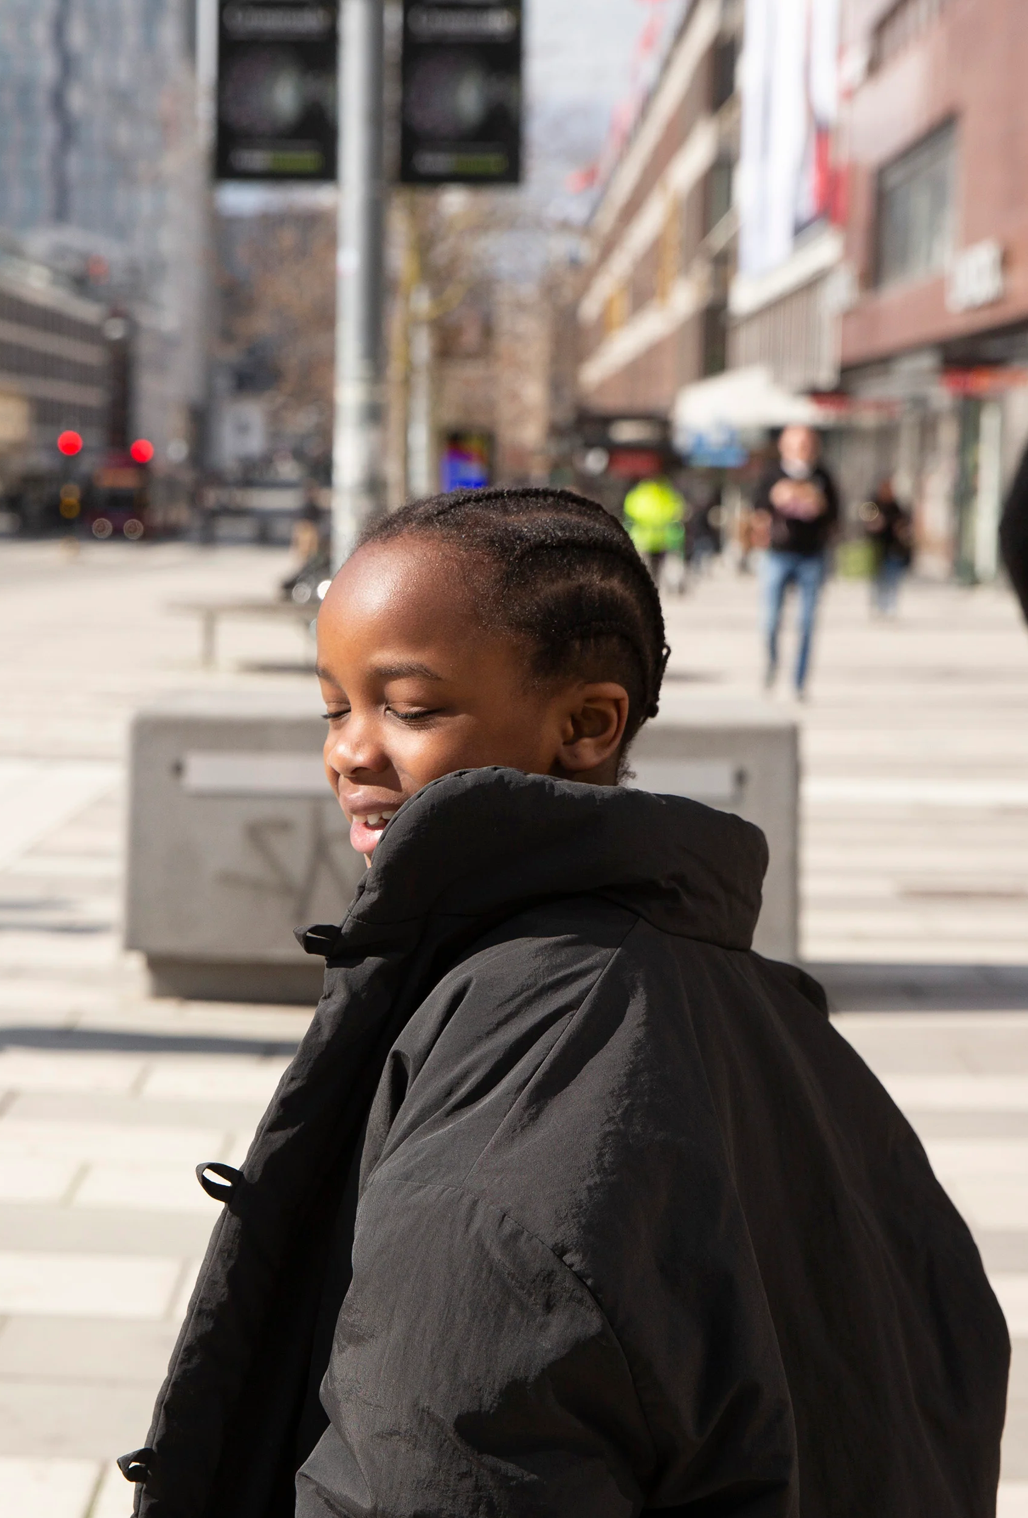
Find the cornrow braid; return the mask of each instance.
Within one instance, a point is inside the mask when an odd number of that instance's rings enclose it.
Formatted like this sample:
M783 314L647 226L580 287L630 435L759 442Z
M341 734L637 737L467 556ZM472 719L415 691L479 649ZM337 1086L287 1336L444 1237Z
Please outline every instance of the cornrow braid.
M363 536L360 546L411 535L436 537L462 552L487 560L496 576L484 595L479 581L468 577L484 625L522 638L531 649L531 673L539 680L566 678L615 679L629 692L630 708L624 746L632 741L644 721L657 715L661 686L669 655L659 594L624 527L601 506L569 490L543 487L496 488L450 492L410 504L381 520Z

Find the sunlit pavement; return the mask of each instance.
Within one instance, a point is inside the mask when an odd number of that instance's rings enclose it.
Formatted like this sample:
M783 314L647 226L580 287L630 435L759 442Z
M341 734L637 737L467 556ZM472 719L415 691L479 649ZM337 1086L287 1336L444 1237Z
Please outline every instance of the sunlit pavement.
M149 1001L140 964L118 948L124 736L132 709L172 688L295 687L310 651L292 628L228 625L221 669L201 672L196 624L165 609L174 601L266 595L285 568L284 555L241 549L91 547L73 562L52 545L0 545L0 629L7 654L0 677L0 1513L18 1518L127 1518L133 1495L109 1461L139 1443L215 1209L193 1180L198 1160L237 1159L307 1017L306 1012ZM801 711L806 771L804 953L822 972L841 1011L838 1022L908 1111L978 1240L1019 1342L1000 1514L1028 1515L1028 1142L1028 638L1004 593L912 585L896 626L869 623L861 586L830 587L810 702ZM668 606L674 655L664 714L681 715L692 703L760 699L755 583L723 572Z

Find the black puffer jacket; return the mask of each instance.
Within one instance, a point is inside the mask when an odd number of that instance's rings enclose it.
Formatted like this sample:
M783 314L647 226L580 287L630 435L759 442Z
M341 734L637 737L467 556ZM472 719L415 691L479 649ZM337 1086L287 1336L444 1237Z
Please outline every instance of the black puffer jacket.
M972 1239L933 1177L918 1139L873 1076L829 1024L815 983L749 952L767 851L755 828L690 802L486 770L451 776L425 789L396 816L343 926L306 935L330 966L319 1014L269 1109L212 1240L148 1441L133 1469L146 1518L288 1518L424 1518L629 1518L646 1510L753 1518L987 1518L994 1510L1009 1344Z

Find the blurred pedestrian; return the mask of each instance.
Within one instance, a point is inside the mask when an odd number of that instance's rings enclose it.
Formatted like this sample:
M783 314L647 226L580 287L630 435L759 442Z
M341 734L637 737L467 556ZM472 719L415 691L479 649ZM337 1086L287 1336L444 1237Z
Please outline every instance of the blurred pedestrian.
M900 585L911 564L913 534L911 513L897 501L891 478L886 478L880 483L874 496L864 504L860 513L865 535L873 554L871 588L872 611L884 616L895 614Z
M1018 597L1026 620L1028 620L1028 450L1026 450L1007 498L1000 528L1000 540L1003 559L1014 590Z
M294 523L291 546L299 567L281 584L281 592L284 598L304 603L313 599L315 585L329 576L331 525L330 514L322 504L320 488L312 481L306 485L304 502Z
M762 568L762 581L767 657L765 683L770 690L776 678L779 660L779 636L785 599L790 586L796 585L800 596L800 636L794 683L797 699L804 699L816 613L827 566L827 550L839 517L838 491L829 472L820 462L820 441L814 428L794 425L784 428L779 440L779 460L760 483L754 505L758 533L762 533L767 547Z
M708 481L701 485L692 501L686 529L686 562L699 576L722 552L722 532L723 518L721 487L715 482Z
M626 524L635 547L648 564L655 583L660 586L662 568L668 552L684 550L684 530L688 514L685 499L665 475L642 481L629 492L624 504Z

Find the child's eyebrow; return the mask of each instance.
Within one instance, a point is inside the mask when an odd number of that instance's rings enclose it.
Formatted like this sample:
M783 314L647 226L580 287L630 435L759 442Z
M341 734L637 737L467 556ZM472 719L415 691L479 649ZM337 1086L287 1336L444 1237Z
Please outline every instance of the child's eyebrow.
M375 676L384 681L408 678L421 678L437 681L443 681L445 677L424 664L412 661L374 667L371 672Z

